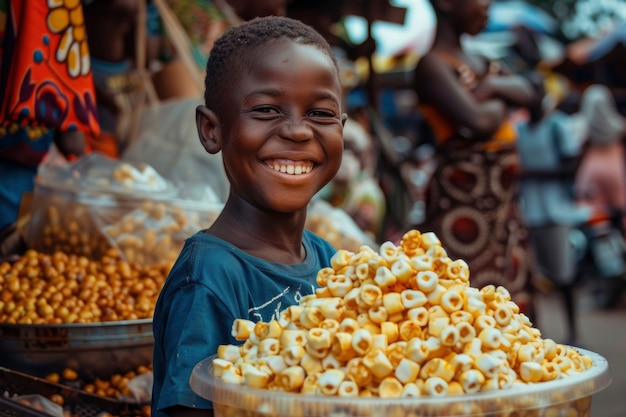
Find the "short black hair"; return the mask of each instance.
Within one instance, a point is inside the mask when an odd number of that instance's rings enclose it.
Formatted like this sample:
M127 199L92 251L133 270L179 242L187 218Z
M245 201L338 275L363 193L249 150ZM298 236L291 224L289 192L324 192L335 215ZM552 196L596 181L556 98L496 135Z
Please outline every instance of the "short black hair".
M209 108L219 114L218 107L224 92L227 91L232 82L250 63L249 61L261 47L271 42L282 38L291 40L297 43L316 47L327 55L337 68L337 64L333 52L326 39L311 27L297 20L286 17L269 16L256 18L229 29L216 41L210 53L206 68L204 104Z

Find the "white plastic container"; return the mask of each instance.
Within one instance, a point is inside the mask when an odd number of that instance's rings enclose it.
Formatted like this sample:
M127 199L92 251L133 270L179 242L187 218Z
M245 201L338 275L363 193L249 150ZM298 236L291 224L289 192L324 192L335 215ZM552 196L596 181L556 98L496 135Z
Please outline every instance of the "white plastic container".
M213 402L216 417L416 417L590 417L592 396L612 383L607 360L596 353L577 348L579 352L592 358L593 366L586 371L557 380L522 387L474 394L452 395L440 397L402 398L387 399L379 398L354 398L315 396L250 388L221 381L212 376L213 356L198 363L192 372L190 384L195 393Z

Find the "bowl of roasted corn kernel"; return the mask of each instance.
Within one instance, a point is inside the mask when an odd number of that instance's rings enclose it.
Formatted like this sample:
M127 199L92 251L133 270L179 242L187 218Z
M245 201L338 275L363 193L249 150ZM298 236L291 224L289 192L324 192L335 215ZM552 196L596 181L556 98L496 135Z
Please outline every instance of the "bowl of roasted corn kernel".
M404 235L399 245L386 241L377 252L365 245L355 252L340 249L331 260L331 266L318 271L316 292L280 313L280 317L267 323L238 319L232 325L232 336L243 344L219 346L217 354L198 363L191 374L190 385L197 394L213 402L216 416L347 417L437 416L478 417L589 417L592 395L610 385L611 379L607 361L596 353L560 344L542 336L513 301L505 288L489 285L479 289L469 286L470 271L465 261L450 258L434 233L411 230Z

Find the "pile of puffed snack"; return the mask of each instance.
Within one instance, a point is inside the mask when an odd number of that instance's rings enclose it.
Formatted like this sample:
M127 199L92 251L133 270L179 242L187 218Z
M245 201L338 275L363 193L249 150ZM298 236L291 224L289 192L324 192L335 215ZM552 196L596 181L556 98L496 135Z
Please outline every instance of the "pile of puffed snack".
M438 396L489 391L559 379L591 368L592 359L573 348L542 337L505 288L488 285L480 289L470 287L470 272L466 261L450 258L434 233L411 230L403 236L398 247L392 242L384 242L377 251L363 245L356 253L341 249L331 258L331 266L320 270L316 278L319 287L314 294L303 297L299 303L283 310L278 320L256 323L243 319L234 320L232 332L241 345L221 345L213 362L213 374L217 379L250 387L322 396L398 398L403 397Z

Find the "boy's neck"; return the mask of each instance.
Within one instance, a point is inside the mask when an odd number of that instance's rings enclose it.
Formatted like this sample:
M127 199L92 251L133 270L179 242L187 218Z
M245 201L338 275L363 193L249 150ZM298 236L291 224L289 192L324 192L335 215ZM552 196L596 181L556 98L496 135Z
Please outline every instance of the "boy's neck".
M232 244L250 255L273 262L289 264L295 264L304 261L306 254L302 244L303 232L306 219L306 208L296 213L287 213L265 212L254 207L245 202L229 199L220 215L206 232Z

